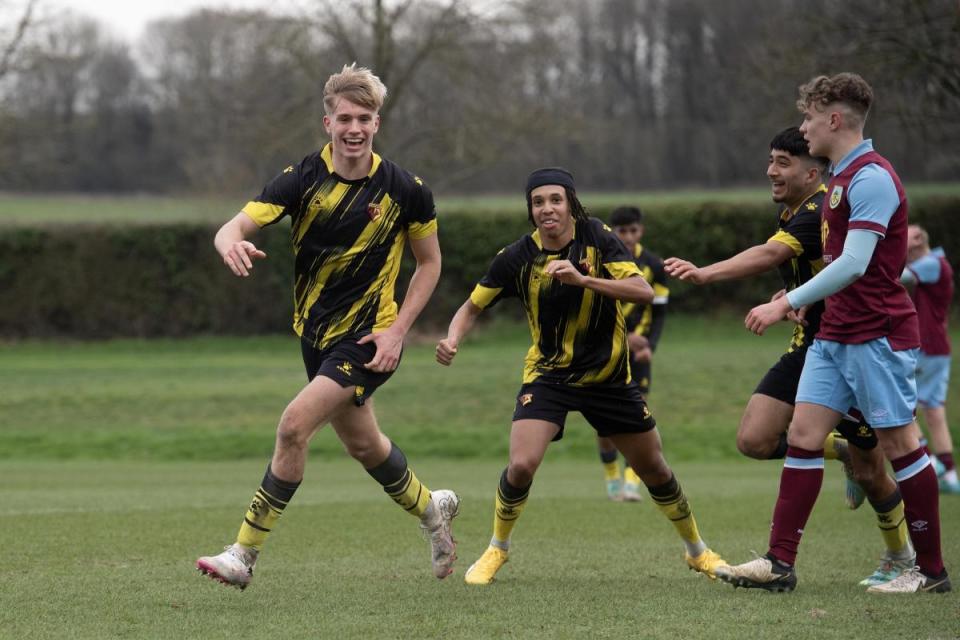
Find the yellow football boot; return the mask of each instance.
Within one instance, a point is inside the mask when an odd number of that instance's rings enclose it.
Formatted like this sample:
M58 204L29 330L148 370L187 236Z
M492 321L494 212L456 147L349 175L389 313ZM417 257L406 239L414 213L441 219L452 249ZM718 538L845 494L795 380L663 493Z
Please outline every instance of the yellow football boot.
M493 582L496 573L508 560L508 552L491 545L485 551L479 559L474 564L470 566L465 575L465 583L475 585L487 585Z
M728 566L721 556L708 548L703 551L700 555L693 557L685 552L685 559L690 569L702 573L711 579L716 579L716 575L715 570L719 567Z

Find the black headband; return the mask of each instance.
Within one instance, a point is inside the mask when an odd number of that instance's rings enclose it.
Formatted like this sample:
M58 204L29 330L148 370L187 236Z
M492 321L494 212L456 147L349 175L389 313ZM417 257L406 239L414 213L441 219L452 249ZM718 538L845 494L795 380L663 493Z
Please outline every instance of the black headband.
M568 170L560 167L548 167L534 170L528 178L526 188L526 196L528 201L530 200L532 191L537 188L546 185L558 185L569 189L575 191L573 176Z

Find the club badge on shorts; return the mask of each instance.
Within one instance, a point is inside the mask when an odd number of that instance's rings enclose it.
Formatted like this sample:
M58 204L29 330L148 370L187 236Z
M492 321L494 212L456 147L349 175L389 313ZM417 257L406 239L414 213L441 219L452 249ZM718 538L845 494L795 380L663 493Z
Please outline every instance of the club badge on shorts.
M839 204L841 200L843 191L843 186L835 186L832 191L830 197L829 204L831 209L836 208Z

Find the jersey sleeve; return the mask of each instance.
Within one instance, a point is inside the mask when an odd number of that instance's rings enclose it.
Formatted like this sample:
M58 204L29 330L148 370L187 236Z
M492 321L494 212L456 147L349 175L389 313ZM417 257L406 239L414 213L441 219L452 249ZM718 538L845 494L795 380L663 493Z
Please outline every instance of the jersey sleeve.
M428 237L437 233L437 218L435 204L431 190L420 178L413 176L414 186L408 202L407 217L407 231L410 239L420 239Z
M265 186L260 195L247 203L241 211L249 216L258 226L263 227L277 222L285 215L292 214L295 207L299 204L302 194L300 165L286 167L284 171L275 177Z
M941 269L941 262L937 257L931 254L928 254L910 263L907 267L913 274L918 282L926 284L939 282Z
M633 276L642 276L634 258L619 239L606 225L599 221L595 221L597 237L597 246L600 252L600 261L610 278L617 280Z
M886 234L887 225L900 204L900 198L893 180L889 173L877 164L869 164L859 170L850 183L848 197L850 205L850 213L848 230L861 229L871 231L882 237Z
M789 246L797 257L804 256L809 260L815 260L820 258L822 254L821 239L821 222L819 210L802 210L796 214L779 229L777 233L769 238L767 242L778 242Z
M492 307L503 298L512 297L517 295L515 283L516 279L512 247L507 247L499 252L492 261L486 273L477 284L470 296L471 302L481 309Z
M663 261L658 258L652 263L653 279L652 285L654 292L654 298L652 302L653 305L666 305L669 299L669 289L667 285L668 280L666 275Z

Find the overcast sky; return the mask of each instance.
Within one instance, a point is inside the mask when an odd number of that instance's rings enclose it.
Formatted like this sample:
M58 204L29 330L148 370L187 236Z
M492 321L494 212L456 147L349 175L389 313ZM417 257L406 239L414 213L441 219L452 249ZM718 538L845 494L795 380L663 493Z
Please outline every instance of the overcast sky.
M44 13L55 13L59 10L69 9L77 13L92 17L104 24L117 36L131 42L139 37L147 23L158 18L179 17L199 8L278 8L285 14L297 14L310 8L315 9L315 3L310 0L283 0L282 4L274 0L40 0ZM496 5L498 0L470 0L469 4L474 8L482 10Z
M90 16L105 24L117 36L129 41L135 40L141 33L145 25L152 20L167 17L180 17L200 7L223 8L263 8L277 5L276 1L260 0L40 0L47 10L69 9L78 14ZM294 9L303 4L298 0L287 0L282 6Z

